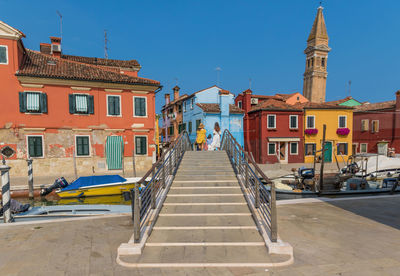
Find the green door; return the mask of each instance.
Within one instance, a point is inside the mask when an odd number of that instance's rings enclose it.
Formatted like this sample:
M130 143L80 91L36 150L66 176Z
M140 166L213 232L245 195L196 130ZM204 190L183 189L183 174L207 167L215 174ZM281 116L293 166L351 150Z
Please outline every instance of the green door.
M107 165L109 170L121 170L123 162L122 163L123 153L123 140L121 136L109 136L108 138L107 136L106 147L106 157Z
M325 142L325 146L324 159L325 162L332 162L332 142Z

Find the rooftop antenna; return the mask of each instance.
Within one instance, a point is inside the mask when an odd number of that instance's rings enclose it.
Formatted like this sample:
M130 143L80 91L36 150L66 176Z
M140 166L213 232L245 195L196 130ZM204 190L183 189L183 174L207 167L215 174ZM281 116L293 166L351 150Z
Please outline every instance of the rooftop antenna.
M251 90L252 83L252 79L250 77L249 79L249 89Z
M351 85L352 81L350 79L348 83L349 85L349 91L348 92L350 97L351 95Z
M60 33L61 43L59 44L61 44L63 40L62 39L62 14L57 10L56 12L58 15L60 19Z
M108 49L107 45L108 41L107 36L107 30L104 30L104 55L105 59L108 59Z
M175 82L176 87L178 84L178 78L174 78Z
M217 86L219 86L220 80L220 71L221 71L223 70L219 67L216 67L215 69L217 72Z

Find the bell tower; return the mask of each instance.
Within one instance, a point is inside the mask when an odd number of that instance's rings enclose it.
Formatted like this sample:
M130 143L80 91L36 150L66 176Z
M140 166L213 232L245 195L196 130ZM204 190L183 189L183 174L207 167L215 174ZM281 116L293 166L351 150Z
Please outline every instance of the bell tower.
M311 102L315 102L320 103L325 102L327 72L327 60L329 51L331 50L328 45L329 38L328 36L323 13L323 7L321 6L317 9L317 14L312 27L311 32L307 40L307 47L304 51L306 58L306 62L303 86L303 95Z

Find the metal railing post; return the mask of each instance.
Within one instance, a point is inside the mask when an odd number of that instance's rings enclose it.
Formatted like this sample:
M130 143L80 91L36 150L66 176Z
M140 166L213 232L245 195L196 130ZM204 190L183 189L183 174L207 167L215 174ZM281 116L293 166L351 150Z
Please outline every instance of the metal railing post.
M273 182L271 185L271 200L270 204L271 216L271 240L272 242L276 242L277 240L277 231L278 233L277 224L277 219L276 200L276 196L275 185Z
M249 162L247 155L245 155L245 162L246 160L245 167L245 187L248 188L249 186L249 165L250 167L248 160Z
M169 152L169 156L168 154L169 160L168 164L169 166L169 174L172 175L172 157L173 159L172 148Z
M242 155L240 149L238 152L238 167L239 165L238 173L241 174L242 172L242 167L241 169L242 163Z
M255 171L256 176L255 183L255 208L259 208L260 204L260 182L258 176L257 171Z
M167 164L165 162L165 155L162 155L162 188L165 189L166 185L166 168L165 168Z
M155 170L157 170L157 168L156 166L152 172L152 178L151 195L151 208L154 209L155 209L156 203L156 185L157 183L155 177Z
M134 212L133 217L134 235L134 241L135 243L139 243L140 239L140 215L139 196L139 188L140 184L138 183L135 184L135 188L134 203Z

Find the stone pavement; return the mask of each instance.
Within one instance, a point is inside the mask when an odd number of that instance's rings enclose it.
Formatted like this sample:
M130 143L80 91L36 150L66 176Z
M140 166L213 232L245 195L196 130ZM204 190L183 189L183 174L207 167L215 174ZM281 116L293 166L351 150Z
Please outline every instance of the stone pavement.
M183 269L163 268L130 269L120 266L116 263L117 249L119 245L129 239L132 234L132 225L129 216L124 216L26 225L0 226L0 275L202 275L216 275L220 276L233 275L399 275L400 267L400 196L362 199L298 204L278 205L278 224L280 237L294 246L295 262L292 266L266 269L260 268L187 268Z

